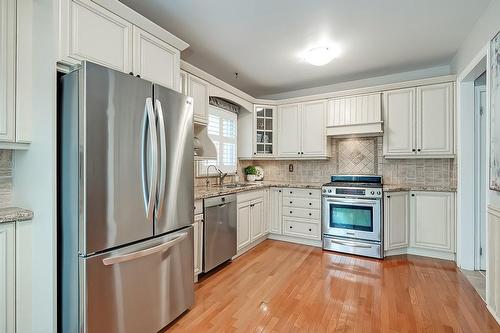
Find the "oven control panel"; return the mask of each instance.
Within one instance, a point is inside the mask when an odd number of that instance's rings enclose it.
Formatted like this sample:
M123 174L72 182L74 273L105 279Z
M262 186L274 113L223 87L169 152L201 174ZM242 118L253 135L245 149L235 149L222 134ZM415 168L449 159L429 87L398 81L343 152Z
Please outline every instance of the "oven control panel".
M354 197L381 198L382 196L382 188L358 188L336 187L325 186L321 189L324 196L329 196L350 197Z

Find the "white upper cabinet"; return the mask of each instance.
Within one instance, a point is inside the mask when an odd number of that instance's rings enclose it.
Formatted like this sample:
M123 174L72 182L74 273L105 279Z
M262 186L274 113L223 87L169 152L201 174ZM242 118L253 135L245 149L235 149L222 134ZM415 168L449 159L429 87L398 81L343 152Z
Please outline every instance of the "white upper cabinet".
M137 27L133 27L133 40L134 46L133 48L135 53L133 59L133 73L145 79L159 84L172 89L177 89L179 85L180 65L180 51L161 40Z
M301 129L300 104L293 104L289 105L278 106L278 117L279 121L278 134L278 157L284 157L296 158L300 157L301 145Z
M61 57L70 62L87 60L127 73L132 71L132 24L102 7L89 0L61 0L62 20L63 25L61 28Z
M454 82L422 86L416 88L402 89L384 92L384 129L383 152L385 157L390 158L412 157L441 158L454 158Z
M366 95L338 98L333 99L328 102L328 113L326 126L327 128L327 135L334 136L359 135L376 135L382 132L382 120L381 97L380 93Z
M326 101L321 100L303 103L283 105L278 107L278 158L307 158L311 159L316 158L324 158L329 157L329 149L325 132L326 110Z
M405 156L414 154L416 150L415 145L415 89L411 88L409 89L402 89L390 91L384 93L384 119L385 125L383 143L383 149L384 155L399 156Z
M454 83L445 83L419 87L417 89L417 153L424 155L452 155L454 152L453 146L454 126L453 108L454 110L453 93Z
M59 0L60 4L59 49L59 60L62 64L73 65L86 60L120 71L132 74L169 88L177 90L179 86L180 66L180 50L185 49L188 45L179 39L137 13L117 0Z
M205 81L195 76L188 74L187 79L187 95L193 97L193 104L194 122L202 124L207 124L208 122L209 90L209 84Z
M272 157L275 155L276 139L276 118L277 112L275 107L267 105L255 105L254 108L254 146L253 148L254 156L261 157Z
M301 112L302 116L301 127L301 135L302 143L301 156L307 157L324 156L325 154L327 143L327 138L325 132L325 119L326 101L315 101L313 102L303 103Z
M0 141L4 141L11 142L15 141L15 91L16 83L15 79L16 65L16 0L2 0L0 3L0 90Z

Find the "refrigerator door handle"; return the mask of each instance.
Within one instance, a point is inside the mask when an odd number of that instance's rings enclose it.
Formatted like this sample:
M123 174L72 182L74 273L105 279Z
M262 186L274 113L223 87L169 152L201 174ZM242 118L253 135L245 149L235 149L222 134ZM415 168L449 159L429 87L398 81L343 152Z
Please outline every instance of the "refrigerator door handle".
M165 194L166 176L166 162L167 164L166 155L166 133L165 129L164 116L161 103L157 98L155 101L155 106L158 116L159 127L160 143L160 169L158 197L156 213L157 217L161 217L162 213Z
M158 170L157 172L158 155L156 121L152 103L152 99L148 97L145 102L145 106L142 130L142 183L144 203L147 218L149 222L153 223L154 203L155 203L154 196L156 196L157 186ZM151 175L149 181L147 185L148 159L147 145L148 139L147 134L149 129L149 140L151 143L152 158Z
M188 234L186 231L178 236L171 240L162 244L154 246L153 247L126 254L114 256L112 257L106 258L102 260L103 264L107 266L129 261L137 259L157 253L165 251L187 238Z

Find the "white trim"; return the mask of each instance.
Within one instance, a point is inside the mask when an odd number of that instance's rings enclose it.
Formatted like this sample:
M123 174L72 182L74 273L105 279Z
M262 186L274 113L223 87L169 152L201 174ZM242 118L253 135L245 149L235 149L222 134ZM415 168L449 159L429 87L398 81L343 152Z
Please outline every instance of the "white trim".
M470 223L474 218L474 198L473 168L469 170L474 163L470 149L463 142L470 144L470 139L465 139L464 135L473 133L474 124L469 119L471 115L466 112L474 107L473 98L471 103L471 96L467 96L472 86L472 97L474 92L472 75L476 72L476 68L480 65L484 58L488 56L489 41L476 55L463 71L458 75L456 84L457 94L457 118L456 122L457 134L457 210L457 265L461 268L472 270L474 269L474 223ZM461 126L467 126L468 131L462 130ZM482 73L476 73L478 77ZM487 95L489 90L487 84Z
M387 257L397 255L411 255L427 257L439 259L444 260L455 261L456 257L455 253L451 253L447 252L439 251L424 249L408 247L409 248L403 248L385 251L384 252L384 256Z
M378 93L388 90L421 86L426 85L450 82L456 81L456 75L447 75L415 80L406 81L388 84L378 85L361 88L338 91L320 94L311 95L300 97L275 100L265 99L259 99L252 96L247 93L240 90L206 72L181 59L181 69L206 81L215 86L239 97L252 104L261 104L273 106L319 100L358 95Z
M166 30L117 0L90 0L117 15L128 21L138 27L171 45L181 51L186 50L189 46L189 44L172 34Z
M486 304L486 307L487 309L493 317L497 322L500 326L500 319L497 315L492 307L489 306L491 305Z
M297 237L282 235L270 233L268 236L269 239L288 242L305 245L316 247L322 247L322 241L320 240L314 240Z

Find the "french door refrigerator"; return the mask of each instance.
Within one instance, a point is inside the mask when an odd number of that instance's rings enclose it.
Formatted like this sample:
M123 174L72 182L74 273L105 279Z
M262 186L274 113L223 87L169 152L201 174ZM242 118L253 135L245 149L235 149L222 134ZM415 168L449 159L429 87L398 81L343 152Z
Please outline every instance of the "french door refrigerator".
M83 62L82 67L61 77L59 84L58 131L59 189L58 298L59 332L157 332L193 305L194 300L193 271L193 231L191 225L193 218L193 119L192 99L177 92L127 74L119 72L88 62Z

